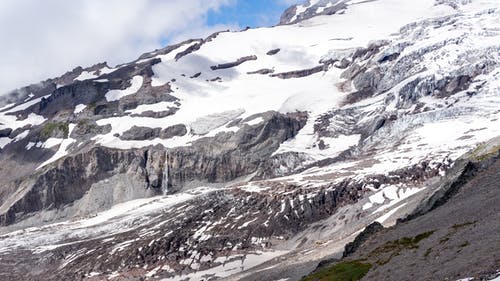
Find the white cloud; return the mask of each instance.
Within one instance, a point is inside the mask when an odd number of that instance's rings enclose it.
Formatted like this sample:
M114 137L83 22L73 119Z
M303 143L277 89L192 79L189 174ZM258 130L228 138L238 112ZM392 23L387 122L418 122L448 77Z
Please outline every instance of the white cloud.
M204 36L217 30L222 30L238 26L206 26L205 19L208 10L216 10L225 5L234 5L236 0L66 0L1 0L0 5L0 95L12 89L59 75L79 65L87 66L104 61L115 64L131 60L143 53L161 47L161 42L168 38L175 40Z
M292 5L299 4L305 2L305 0L278 0L280 3L291 6Z

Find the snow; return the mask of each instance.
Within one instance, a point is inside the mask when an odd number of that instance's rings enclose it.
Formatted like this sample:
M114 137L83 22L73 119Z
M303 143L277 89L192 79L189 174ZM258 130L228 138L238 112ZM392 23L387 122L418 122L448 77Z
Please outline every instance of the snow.
M214 135L218 132L226 131L220 127L232 118L244 118L267 111L278 111L284 113L299 111L307 111L310 115L308 123L295 139L283 145L278 153L294 150L308 154L315 160L332 157L358 143L360 135L340 136L321 140L329 147L321 151L317 145L319 141L312 133L315 118L326 110L338 107L345 95L336 88L335 81L339 81L341 70L335 68L298 79L282 79L265 75L248 75L247 72L265 68L273 68L276 73L306 69L317 66L320 59L329 51L364 46L373 39L390 38L400 27L436 10L442 13L441 9L432 8L434 4L432 0L418 1L380 0L350 7L345 14L328 17L316 17L296 25L292 25L253 29L241 32L227 32L219 34L216 39L203 44L200 49L175 61L175 54L180 50L184 50L196 42L183 45L167 54L158 56L163 61L153 66L152 86L159 86L169 83L173 91L172 95L179 99L180 109L173 115L162 118L116 117L99 120L99 125L111 124L112 132L106 135L97 136L94 140L104 146L123 149L145 147L151 145L161 144L169 148L180 146L188 146L201 135ZM134 126L157 128L164 128L178 124L185 124L194 134L169 140L123 141L113 135L122 133ZM213 71L209 67L220 63L233 61L249 55L256 55L258 59L244 63L232 68ZM105 95L108 101L117 100L126 95L135 93L140 87L139 78L135 77L136 81L131 88L121 91L116 89ZM159 106L145 106L127 112L138 115L146 110L159 110ZM331 26L335 26L335 38L352 38L352 40L332 40L324 34L332 34ZM204 120L211 120L215 116L221 121L211 126L203 125ZM281 48L280 52L273 56L266 55L269 49ZM236 110L244 112L238 116L227 116ZM198 79L188 78L198 72L202 72ZM366 25L358 25L359 18L364 18ZM223 82L210 82L214 77L219 77ZM299 31L309 36L294 36ZM391 21L384 20L391 14ZM394 9L385 9L389 5ZM226 115L228 119L219 119ZM288 38L295 38L292 42Z
M369 196L369 199L371 203L381 204L385 202L384 191L382 190L373 195Z
M238 229L242 229L248 227L251 223L256 221L258 219L257 217L249 221L247 221L240 226L239 225Z
M179 281L184 280L197 281L206 280L205 276L212 276L218 278L224 278L259 265L276 257L286 254L288 251L268 251L266 252L258 251L253 253L250 253L244 256L237 255L233 256L229 256L223 261L217 259L213 262L223 262L222 264L211 268L183 275L180 275L168 278L160 279L163 281Z
M382 224L386 221L393 215L401 208L405 206L407 204L405 203L389 211L374 221L376 221Z
M16 116L12 115L4 115L4 113L0 113L0 129L9 128L13 130L15 130L19 128L22 128L29 125L34 126L39 125L46 121L46 119L42 116L38 115L34 113L30 113L26 119L22 120L17 120L18 118Z
M395 200L399 198L398 195L398 187L393 185L387 186L389 187L384 188L384 193L385 197L386 197L390 200Z
M33 142L30 142L25 146L26 150L30 150L32 148L37 144Z
M76 126L75 124L70 124L68 125L69 129L68 138L60 142L59 148L57 152L50 158L37 167L37 170L64 157L68 154L68 147L72 144L76 142L76 140L69 137ZM57 140L51 139L53 140L48 139L51 141L47 144L50 145L54 145Z
M331 2L330 1L327 5L320 7L316 10L316 13L321 13L328 8L333 6L333 3Z
M373 205L373 204L374 203L369 202L365 203L362 207L362 210L366 210L371 208Z
M262 187L253 183L249 183L240 188L243 190L250 193L259 193L267 190L271 188L269 187Z
M86 80L93 79L97 78L98 76L93 73L92 73L88 71L83 71L79 76L74 79L75 80L82 81Z
M113 234L122 233L134 228L139 223L149 220L153 214L160 214L166 210L199 196L203 196L208 193L216 191L216 189L204 187L200 187L189 191L172 195L133 200L120 204L115 205L109 210L99 213L94 217L68 221L37 227L27 228L5 234L0 241L0 252L7 252L22 248L31 250L35 252L41 252L57 248L67 244L59 244L64 239L76 242L91 238L108 237ZM126 244L130 244L134 241L126 241L115 247L126 247Z
M110 68L106 66L100 69L99 70L100 75L108 74L113 72L118 69L116 68Z
M104 67L99 69L95 71L90 72L86 70L82 71L82 73L77 77L73 80L81 81L93 79L97 78L102 75L108 74L115 71L117 69L115 68L110 68L106 66ZM99 82L102 82L106 79L102 79L98 80L94 80L96 81Z
M381 206L372 213L377 213L385 210L397 204L407 198L423 190L423 188L402 188L395 186L389 186L383 190L385 196L390 200L388 204Z
M50 96L51 95L46 95L23 103L12 108L4 112L5 113L12 113L24 110L38 103L44 98L46 98Z
M498 95L500 87L500 71L476 78L476 82L489 81L487 86L475 96L468 97L466 93L459 93L448 99L437 99L430 96L419 100L437 110L421 113L414 113L396 108L396 99L388 110L398 110L398 119L390 122L361 144L361 134L334 133L331 137L319 136L313 131L316 120L326 112L340 107L346 94L336 88L342 71L334 68L298 79L281 79L264 75L247 75L248 71L271 67L276 73L315 67L321 58L350 54L349 48L364 46L371 40L384 39L399 40L394 34L403 25L427 16L450 14L449 8L442 7L432 8L434 1L378 0L349 6L345 14L328 17L317 17L294 25L255 29L236 33L223 33L211 42L206 42L199 50L175 61L175 53L198 42L181 46L168 54L159 56L162 62L153 67L152 87L169 83L177 101L142 105L126 111L128 115L97 120L98 126L111 125L111 132L92 138L100 145L121 149L138 148L159 144L167 148L186 146L203 137L240 130L237 126L226 128L228 122L242 118L244 124L254 126L266 121L257 114L272 110L284 113L303 111L308 114L307 123L297 136L281 144L275 155L280 153L297 152L304 156L304 164L336 156L348 149L356 147L357 159L338 161L324 167L313 167L294 175L272 179L273 182L294 183L310 193L298 195L299 202L307 202L318 187L327 187L346 179L361 182L371 175L386 175L390 172L426 161L433 165L455 159L478 144L500 134L500 100ZM91 218L61 223L44 228L27 230L25 234L11 234L0 242L0 249L11 250L26 245L42 252L62 246L56 243L63 239L82 239L126 231L149 219L149 215L167 211L172 207L211 190L196 189L191 192L182 192L176 195L130 201L116 206ZM388 92L345 108L357 109L362 115L361 122L368 120L384 103L388 93L398 93L407 82L434 72L442 76L465 50L498 44L497 37L483 40L466 39L458 48L454 43L444 47L440 54L425 56L423 63L428 70L403 79ZM386 224L407 204L405 200L424 189L426 184L403 183L380 186L378 190L371 186L364 186L371 191L363 201L362 210L373 209L369 215ZM202 280L205 274L213 274L217 277L225 277L259 264L283 253L271 252L250 253L242 262L242 256L232 256L215 259L225 264L212 268L164 280ZM184 136L165 140L123 141L113 135L122 134L133 126L164 128L178 124L185 124L189 133ZM277 199L283 213L289 203L293 207L294 203L279 186L262 182L231 185L251 194L267 192L283 195ZM234 218L238 225L223 221L201 223L192 237L201 242L210 238L210 227L219 224L240 229L251 226L258 218L242 214ZM437 41L456 36L454 29L447 33L432 26L421 32L430 40L418 40L402 54L430 46ZM25 148L40 147L49 148L59 146L58 151L39 168L67 155L69 146L77 140L52 138L43 143L28 143ZM128 89L111 91L106 94L107 101L114 101L137 92L144 82L141 76L134 76ZM0 113L0 127L18 128L24 122L44 122L44 117L33 115L25 121ZM247 55L255 55L259 58L229 69L212 71L209 66L236 60ZM161 112L171 108L179 108L174 115L161 118L154 118L133 116L147 111ZM116 245L113 251L120 251L134 244L134 239ZM198 271L200 265L192 257L182 262ZM280 53L268 57L264 52L280 47ZM8 138L0 138L0 149L14 140ZM157 229L146 229L139 237L151 235ZM85 105L77 105L73 113L77 114L84 110ZM203 71L198 79L187 78L198 71ZM147 274L151 277L161 269L156 267ZM29 107L35 100L17 106L17 108ZM487 27L490 19L476 23ZM221 82L206 81L220 76ZM252 242L260 242L263 238L252 237ZM330 40L336 38L353 38L349 40ZM363 25L358 24L360 18L367 22ZM305 36L297 36L299 29ZM274 211L263 210L271 215ZM45 235L48 228L51 235Z
M8 109L14 106L15 104L16 103L12 103L8 104L4 106L0 107L0 112L4 110Z
M194 42L183 44L178 47L179 48L174 49L168 53L164 55L158 55L151 58L140 60L135 63L142 63L150 60L155 58L159 58L163 61L165 61L174 60L176 55L179 53L184 51L194 45L198 44L200 42L198 41L194 41Z
M130 87L127 88L123 90L110 90L105 96L108 102L120 100L122 98L129 95L135 94L141 88L143 84L143 80L144 80L142 76L137 75L132 78Z
M11 139L7 137L3 137L1 138L0 139L0 149L3 149L4 147L12 142L12 139Z
M2 129L9 128L13 130L24 127L30 125L35 126L41 124L47 120L42 116L38 115L34 113L30 113L26 119L22 120L18 120L17 116L11 114L27 109L32 106L38 103L44 98L49 97L51 95L46 95L41 97L28 101L13 107L12 108L13 104L10 104L2 108L2 110L9 109L0 113L0 130Z
M78 114L82 112L87 106L83 104L80 104L76 105L74 110L74 114Z
M240 116L245 113L245 109L237 109L233 110L222 112L216 114L212 114L200 117L193 121L190 125L192 132L197 135L204 135L215 129L219 128L224 125Z
M64 140L63 138L50 138L45 141L46 142L40 143L39 142L39 145L36 146L39 147L47 149L54 147L61 144Z
M256 118L255 118L245 122L247 124L251 126L257 125L265 121L264 120L262 117L258 117Z
M301 152L306 154L316 161L337 156L340 153L358 144L361 136L357 134L353 135L342 135L332 138L322 137L324 138L319 138L314 132L314 125L318 116L309 118L305 126L294 138L284 142L280 145L279 149L272 154L275 155L288 152ZM322 140L327 147L326 149L320 149L319 142Z
M29 132L29 130L26 130L24 131L15 137L13 141L16 142L21 140L28 136Z

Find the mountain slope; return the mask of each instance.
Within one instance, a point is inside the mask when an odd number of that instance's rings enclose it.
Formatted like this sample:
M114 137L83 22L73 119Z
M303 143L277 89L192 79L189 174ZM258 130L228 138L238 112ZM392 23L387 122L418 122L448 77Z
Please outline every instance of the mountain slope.
M500 211L497 202L499 202L498 181L500 166L498 144L497 138L488 149L489 153L485 155L476 151L463 157L439 186L438 191L422 203L420 210L393 227L377 231L357 247L355 251L349 253L343 262L360 260L364 264L369 264L370 268L362 280L497 280L500 276L498 272L500 261L498 254L498 233L500 229L499 218ZM321 274L322 270L318 269L316 275ZM322 265L326 269L332 265Z
M320 259L341 255L344 245L375 220L387 226L414 210L427 195L435 193L436 184L460 156L500 133L499 7L495 0L450 1L379 0L375 1L313 1L300 7L317 7L304 14L296 6L293 19L275 27L216 33L205 39L194 39L145 54L132 62L112 67L102 64L73 70L60 77L23 88L4 98L0 114L0 256L1 278L12 280L141 280L196 280L220 278L258 280L264 278L297 280L314 269ZM342 13L323 13L319 6L343 5Z

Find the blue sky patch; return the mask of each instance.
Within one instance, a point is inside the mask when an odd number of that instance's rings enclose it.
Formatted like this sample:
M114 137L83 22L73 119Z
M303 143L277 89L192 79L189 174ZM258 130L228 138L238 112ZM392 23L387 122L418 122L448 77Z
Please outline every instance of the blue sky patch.
M291 5L286 3L291 1L273 0L236 0L236 5L225 6L217 11L209 11L207 18L207 24L211 26L219 24L237 25L243 28L247 26L253 27L259 27L276 25L279 21L279 19L283 11ZM303 1L297 0L296 3L299 3Z

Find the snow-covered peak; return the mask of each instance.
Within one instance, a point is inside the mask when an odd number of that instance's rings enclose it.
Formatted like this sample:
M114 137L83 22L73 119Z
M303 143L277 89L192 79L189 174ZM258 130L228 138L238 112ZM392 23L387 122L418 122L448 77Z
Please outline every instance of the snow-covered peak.
M289 24L308 19L317 15L330 15L338 13L343 13L347 6L354 3L354 4L358 1L344 0L308 0L301 4L294 5L287 9L282 15L280 20L280 24Z
M483 1L465 0L448 0L412 1L412 3L404 1L398 1L372 0L367 1L365 0L306 0L304 3L291 6L283 13L280 19L280 24L284 25L297 23L320 15L344 15L348 10L357 6L369 6L374 2L382 2L378 4L384 5L388 11L398 7L410 5L414 7L416 5L418 6L432 4L437 7L442 6L447 6L457 10L462 6L472 4L476 5L495 4L488 0ZM357 20L364 21L365 18L360 16ZM392 15L396 16L397 12ZM389 21L386 18L385 21Z

